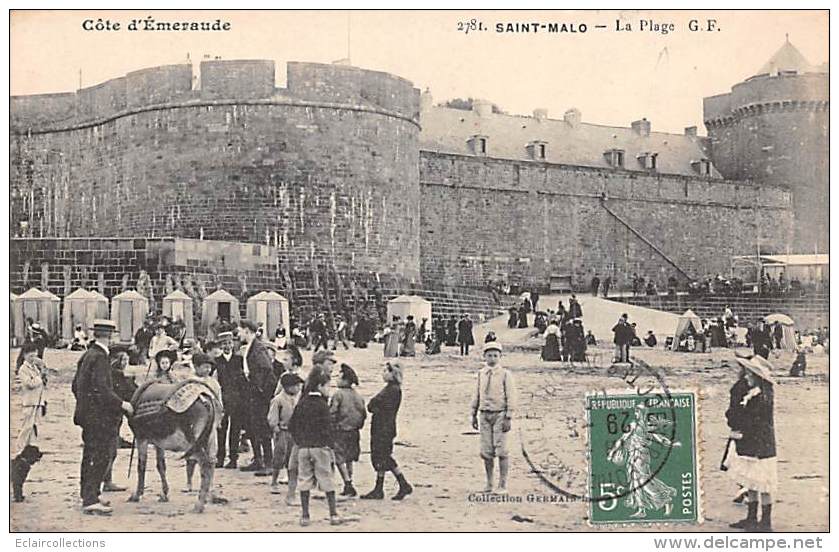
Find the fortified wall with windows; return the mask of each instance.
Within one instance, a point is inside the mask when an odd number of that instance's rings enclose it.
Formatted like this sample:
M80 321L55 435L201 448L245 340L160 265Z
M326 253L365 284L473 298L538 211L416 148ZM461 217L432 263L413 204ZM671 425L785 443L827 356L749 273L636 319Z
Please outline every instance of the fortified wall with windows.
M58 295L83 276L108 290L135 283L141 271L152 275L151 294L163 296L167 278L181 280L187 271L197 293L225 279L225 289L244 295L269 286L301 304L340 303L349 290L436 291L452 297L497 282L546 287L551 275L566 274L582 289L594 273L610 274L619 286L634 272L662 281L673 275L681 280L727 270L730 257L760 250L782 252L795 244L800 189L806 201L815 201L822 172L807 173L819 183L812 186L778 176L793 158L814 159L809 140L801 146L765 133L786 131L776 122L761 128L757 144L735 132L747 133L749 112L737 112L731 122L720 114L743 101L705 100L710 138L699 137L694 126L678 134L655 131L653 118L639 117L625 128L590 124L576 108L554 119L542 108L527 116L501 114L486 101L473 101L469 110L434 105L433 97L399 76L342 65L292 62L286 66L286 87L277 87L274 62L261 60L207 60L196 71L190 63L146 69L76 92L11 98L10 153L12 292L41 282ZM142 253L143 260L123 260L148 249L144 239L249 244L261 259L258 266L238 270L224 260L228 246L209 247L198 268L188 269L162 255ZM757 169L766 158L762 150L744 172L732 159L765 140L773 141L772 178ZM820 132L820 113L827 111L826 89L824 103L782 113L798 113L809 125L794 132ZM800 102L822 91L817 85L784 88ZM81 257L74 253L80 238L108 244Z

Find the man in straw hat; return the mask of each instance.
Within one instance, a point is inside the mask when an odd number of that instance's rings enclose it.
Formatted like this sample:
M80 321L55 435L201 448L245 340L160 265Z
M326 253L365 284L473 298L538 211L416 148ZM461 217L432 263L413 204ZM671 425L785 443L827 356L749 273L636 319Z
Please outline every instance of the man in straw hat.
M112 320L96 319L93 326L93 342L80 360L72 385L72 391L76 399L74 423L82 428L83 452L81 464L81 483L82 511L86 514L97 515L109 515L112 511L108 504L101 501L99 497L103 481L110 459L111 444L117 439L118 429L123 413L130 415L134 413L130 403L121 399L113 389L111 370L109 359L109 347L112 335L117 326Z
M734 528L763 532L772 531L771 521L772 495L777 487L777 466L774 421L774 380L771 373L772 367L768 360L759 355L747 357L736 356L736 360L741 369L740 380L732 387L730 404L726 416L731 432L730 438L735 442L736 454L730 463L728 473L744 488L748 489L748 513L746 518L729 525ZM761 520L757 520L758 498L761 506Z
M478 374L476 389L471 404L471 423L473 428L480 431L480 454L484 462L486 480L485 493L493 492L494 459L498 456L499 472L499 485L496 493L507 494L507 480L509 469L509 454L507 439L516 405L516 388L511 372L501 365L502 347L499 342L495 341L484 344L484 359L486 364Z
M247 422L247 384L243 372L242 357L234 352L233 339L233 331L222 331L217 336L217 342L220 346L221 353L215 359L215 373L222 392L222 400L224 413L217 433L218 447L216 468L237 469L242 431ZM229 449L229 462L225 465L224 461Z

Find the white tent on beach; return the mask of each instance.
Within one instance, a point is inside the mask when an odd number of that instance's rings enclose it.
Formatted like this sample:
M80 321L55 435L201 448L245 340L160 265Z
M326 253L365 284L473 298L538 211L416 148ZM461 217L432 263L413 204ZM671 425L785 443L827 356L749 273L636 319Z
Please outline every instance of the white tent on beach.
M289 301L283 296L278 293L271 291L263 291L248 298L246 304L246 314L248 319L259 325L261 324L264 330L264 338L270 340L274 339L275 332L278 327L283 326L289 333Z
M678 350L680 339L691 327L698 334L703 333L701 319L692 310L688 309L685 313L680 316L677 322L676 328L673 335L673 342L671 346L671 350Z
M764 319L765 323L770 326L770 331L773 337L772 341L774 346L775 342L774 337L774 325L776 322L781 324L783 331L783 337L781 343L781 348L785 350L795 350L796 346L795 331L795 324L793 318L781 313L769 314Z
M423 318L427 319L430 325L432 313L432 303L419 296L411 295L400 295L387 302L387 320L390 321L395 315L404 321L409 315L413 316L417 325L420 324Z
M62 337L69 340L73 339L75 327L79 325L86 332L93 329L93 321L98 318L108 319L109 303L105 296L94 291L78 288L64 298L63 312Z
M27 327L26 319L30 318L34 322L39 323L50 336L56 336L60 330L59 320L60 300L57 296L48 291L43 291L36 288L32 288L14 298L13 308L15 336L20 344L24 341Z
M135 290L127 290L113 297L111 303L111 320L117 324L117 338L123 342L131 342L135 333L143 324L149 309L149 302L147 298Z
M201 329L204 335L211 339L215 339L215 335L213 329L213 325L219 318L233 324L237 324L240 318L239 307L239 302L237 298L223 289L219 289L206 297L202 303Z
M193 305L193 299L183 291L176 290L162 298L162 311L164 316L168 316L173 320L181 320L184 325L185 331L184 338L195 338L194 328Z

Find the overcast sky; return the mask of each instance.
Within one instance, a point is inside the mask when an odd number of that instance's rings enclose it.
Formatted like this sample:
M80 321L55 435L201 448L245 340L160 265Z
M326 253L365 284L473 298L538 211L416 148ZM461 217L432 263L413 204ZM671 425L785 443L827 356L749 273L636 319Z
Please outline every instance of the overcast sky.
M196 63L206 54L227 59L275 59L278 85L285 85L285 61L330 62L347 57L348 41L353 66L390 72L411 80L417 88L430 88L435 101L469 96L489 99L510 113L529 114L535 108L547 108L551 117L560 118L568 107L580 108L584 121L627 126L631 120L646 116L657 130L681 132L685 126L702 126L702 97L723 92L756 72L785 41L785 33L811 63L818 64L828 60L828 12L744 12L535 12L361 12L14 12L11 21L11 91L12 95L70 91L77 89L80 69L84 87L145 67L186 62L188 52ZM123 29L132 19L150 16L165 21L224 19L233 25L229 32L129 32ZM587 33L498 34L494 31L496 22L585 22ZM123 31L86 32L81 28L85 18L101 18L122 22ZM666 35L637 29L642 19L675 23L676 30ZM467 35L457 31L457 22L475 17L492 30ZM720 31L689 33L688 20L715 18ZM615 32L615 19L632 24L633 32ZM596 23L609 26L604 31L593 28Z

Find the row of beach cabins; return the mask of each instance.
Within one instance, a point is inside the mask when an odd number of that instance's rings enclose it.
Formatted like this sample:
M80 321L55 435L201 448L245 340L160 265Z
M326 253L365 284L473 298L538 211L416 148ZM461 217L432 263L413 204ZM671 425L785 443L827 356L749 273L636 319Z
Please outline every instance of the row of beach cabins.
M149 312L149 302L147 298L135 290L126 290L110 299L96 291L80 288L65 296L63 300L49 291L32 288L19 295L11 294L10 302L13 345L20 345L25 339L28 320L39 324L51 337L59 336L67 341L72 340L77 326L88 333L96 318L108 318L116 323L119 342L131 342L135 333L143 324ZM246 304L246 315L248 319L262 325L267 336L272 336L280 325L289 328L289 301L283 296L273 291L263 291L248 298ZM202 299L199 335L213 337L213 326L219 318L236 324L240 317L240 301L222 288ZM192 298L182 291L176 290L162 298L162 314L173 320L180 319L184 323L186 331L185 337L193 339L196 335Z

